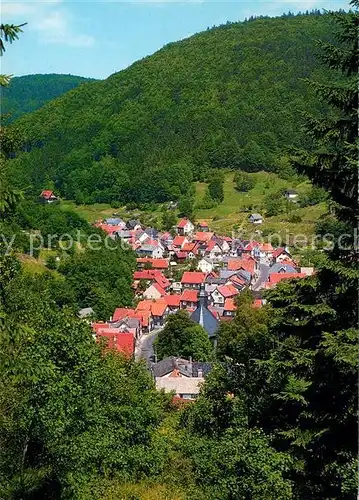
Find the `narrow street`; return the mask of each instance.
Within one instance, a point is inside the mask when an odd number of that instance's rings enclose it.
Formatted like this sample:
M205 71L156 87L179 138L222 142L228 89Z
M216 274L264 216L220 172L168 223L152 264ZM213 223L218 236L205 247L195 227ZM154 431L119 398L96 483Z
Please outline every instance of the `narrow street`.
M267 281L270 267L269 264L265 263L260 263L259 265L260 271L258 279L253 286L253 291L256 291L263 287L263 284Z
M143 334L141 338L136 342L135 355L135 359L138 361L142 359L148 361L154 354L153 344L158 334L163 328L157 328L151 332Z

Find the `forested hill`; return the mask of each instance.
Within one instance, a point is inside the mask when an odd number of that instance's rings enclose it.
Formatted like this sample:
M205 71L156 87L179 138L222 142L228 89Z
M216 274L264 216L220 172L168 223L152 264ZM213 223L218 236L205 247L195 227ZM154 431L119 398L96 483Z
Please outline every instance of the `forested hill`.
M6 88L0 88L1 104L1 114L11 113L10 121L18 118L24 114L36 110L49 101L52 100L70 90L89 80L89 79L78 76L58 74L35 74L12 78L10 85Z
M208 30L177 43L173 43L105 80L82 85L52 101L36 112L22 118L19 123L25 128L27 136L26 152L13 162L14 177L20 185L33 185L35 190L55 184L61 195L81 202L108 201L160 201L179 197L188 187L192 172L198 173L204 166L240 168L248 170L270 170L283 168L283 156L289 146L303 145L305 140L301 130L301 111L314 111L320 106L305 78L324 80L333 79L333 74L323 67L316 58L317 40L330 40L333 27L329 15L311 15L256 19L249 22L229 24Z

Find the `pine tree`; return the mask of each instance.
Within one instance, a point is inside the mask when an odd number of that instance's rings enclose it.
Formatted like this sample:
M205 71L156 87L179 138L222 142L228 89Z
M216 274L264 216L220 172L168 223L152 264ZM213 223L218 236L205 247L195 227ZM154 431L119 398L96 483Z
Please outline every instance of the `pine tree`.
M357 321L357 281L359 276L354 236L357 220L357 110L358 24L359 16L355 11L347 15L331 14L339 27L337 35L338 46L321 43L322 58L332 69L341 71L345 77L338 85L327 85L310 82L320 97L332 106L331 116L318 119L307 116L307 130L314 144L310 153L296 155L295 164L299 171L307 174L315 186L323 188L330 194L339 221L345 223L347 235L338 240L314 277L278 287L268 297L274 311L271 329L275 346L262 364L270 389L257 422L275 435L277 446L289 450L297 459L297 470L293 477L296 483L297 495L301 498L328 498L345 499L354 498L356 490L357 427L356 423L358 338Z

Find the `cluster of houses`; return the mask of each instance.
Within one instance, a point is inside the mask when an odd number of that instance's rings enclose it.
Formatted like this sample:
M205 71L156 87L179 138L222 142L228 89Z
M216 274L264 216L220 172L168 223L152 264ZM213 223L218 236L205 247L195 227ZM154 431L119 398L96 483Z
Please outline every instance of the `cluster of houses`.
M154 228L145 228L136 220L124 221L119 218L111 218L95 224L114 238L118 238L127 242L137 254L137 268L133 275L133 286L137 305L132 308L117 308L107 323L94 323L93 328L97 338L113 336L111 341L114 347L127 353L133 353L136 341L144 334L164 325L168 316L181 309L186 310L192 319L203 326L215 345L220 322L233 320L236 308L236 297L246 288L252 289L256 297L253 307L261 307L263 303L262 290L274 287L280 281L291 278L303 278L313 273L313 268L299 268L287 248L275 248L269 243L263 243L218 235L210 230L206 222L200 222L196 227L190 220L183 218L177 225L174 232L160 232Z

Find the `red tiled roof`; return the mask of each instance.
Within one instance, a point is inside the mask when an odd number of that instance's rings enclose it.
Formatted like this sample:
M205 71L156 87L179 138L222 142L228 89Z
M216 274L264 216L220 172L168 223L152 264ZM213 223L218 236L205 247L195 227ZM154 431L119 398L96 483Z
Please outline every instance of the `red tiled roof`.
M211 242L210 240L207 246L206 251L210 252L211 251L216 247L214 246L219 246L217 242L215 240L211 240Z
M181 301L194 302L198 302L198 291L196 290L191 290L187 289L185 290L184 290L180 298Z
M224 306L224 310L227 311L234 312L236 310L236 306L233 298L226 298Z
M240 256L239 260L251 260L251 261L255 262L255 260L251 255L247 253L243 253L241 257Z
M107 331L103 331L97 334L97 340L103 338L107 339L107 346L111 349L115 349L119 352L123 353L127 356L133 356L135 348L135 344L134 335L131 333L119 333L110 331L111 329Z
M140 264L150 264L153 270L154 269L168 269L169 265L169 261L168 259L154 258L145 257L141 257L136 259L137 263Z
M195 254L197 253L198 247L198 243L194 242L190 242L192 243L185 243L187 244L183 245L182 250L184 252L192 252Z
M182 278L181 283L192 284L200 284L204 283L206 276L206 274L198 271L192 271L194 272L189 271L185 271L183 274Z
M255 270L255 262L254 260L244 259L234 258L228 260L228 270L232 271L236 271L242 269L251 273L252 274L254 274Z
M52 190L44 190L42 191L40 196L43 198L47 199L53 197L51 196L55 196Z
M229 278L227 283L225 284L230 283L228 284L233 283L233 284L237 283L239 285L245 285L246 283L244 279L243 280L240 276L234 275Z
M166 295L166 291L156 282L157 283L153 283L152 285L161 295L162 296Z
M275 249L273 253L273 257L276 258L283 253L287 253L289 256L289 253L284 249L286 248L278 248L276 249Z
M167 289L171 284L171 282L160 272L157 273L154 278L157 283L164 289Z
M141 300L137 306L136 311L139 312L145 311L149 312L154 316L163 316L167 308L167 304L162 298L158 300Z
M180 295L165 295L163 298L167 305L171 307L179 307L180 303L181 297Z
M91 325L94 331L97 332L102 329L105 329L110 327L108 323L103 322L99 322L97 323L92 323L92 325Z
M175 254L177 258L181 260L182 259L184 259L184 261L187 257L188 256L186 252L178 251L180 252L176 252L176 254Z
M231 297L238 295L239 292L238 291L233 285L229 284L227 285L223 285L217 288L218 292L224 297L226 298Z
M190 222L187 218L183 218L177 225L177 228L184 228L188 222Z
M165 289L169 287L170 286L170 282L159 270L155 270L149 269L151 270L147 270L135 271L133 275L133 279L136 280L149 280L157 282L161 287Z
M284 279L304 278L307 276L305 273L273 273L269 275L269 282L271 285L279 282Z
M193 238L195 241L202 242L207 242L211 240L213 238L214 234L213 232L196 232Z
M198 226L201 227L208 227L208 223L206 221L202 221L198 223Z
M117 231L121 231L123 228L122 226L118 226L110 225L105 223L99 222L98 222L94 224L95 226L96 227L101 229L108 234L112 234Z
M113 315L113 321L118 321L127 317L133 317L134 313L135 315L135 311L134 309L124 308L116 308Z
M168 307L166 302L162 300L160 301L153 302L151 309L151 312L153 316L157 316L161 317L165 314L167 307Z
M262 306L262 300L260 299L255 299L252 305L253 308L261 308Z
M177 235L174 239L172 243L173 246L181 247L188 241L186 237L187 236L183 236Z
M266 252L269 253L273 252L273 246L269 243L262 243L264 244L260 244L259 247L262 252Z
M259 246L259 243L254 241L252 241L248 243L245 247L245 251L251 251L255 248Z

